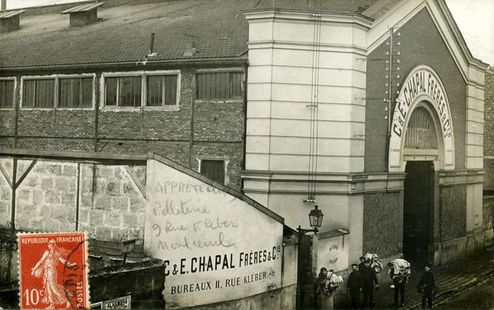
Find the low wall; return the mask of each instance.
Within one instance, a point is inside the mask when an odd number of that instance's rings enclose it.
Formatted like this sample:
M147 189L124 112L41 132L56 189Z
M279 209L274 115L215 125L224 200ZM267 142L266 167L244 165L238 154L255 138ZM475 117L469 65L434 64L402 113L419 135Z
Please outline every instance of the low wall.
M494 195L485 195L483 198L483 227L484 243L484 247L492 246L494 243Z

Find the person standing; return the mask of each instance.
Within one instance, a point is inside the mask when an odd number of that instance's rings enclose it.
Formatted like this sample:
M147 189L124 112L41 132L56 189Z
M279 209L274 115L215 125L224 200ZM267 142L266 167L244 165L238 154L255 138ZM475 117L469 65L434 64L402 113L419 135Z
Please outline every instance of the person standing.
M422 309L432 309L432 302L435 289L435 284L434 277L430 269L430 265L426 265L425 270L420 279L417 285L417 289L422 295Z
M360 290L362 286L361 276L357 264L352 264L352 271L349 275L347 282L347 289L351 297L352 309L358 309L360 305Z
M378 289L379 286L376 274L373 268L371 268L371 263L370 259L366 259L363 267L360 271L362 284L363 306L364 308L368 307L373 308L374 306L374 289Z
M331 306L331 302L330 297L327 293L328 277L328 273L327 268L323 267L322 267L318 276L316 279L315 284L316 305L316 309L321 310L327 310L332 308Z
M360 262L358 266L358 269L361 270L364 268L365 262L365 257L363 256L362 255L359 259Z
M389 272L390 277L393 282L394 290L394 304L396 307L400 306L404 306L405 300L405 287L407 282L410 275L410 263L402 258L397 258L390 261L388 265L390 269Z

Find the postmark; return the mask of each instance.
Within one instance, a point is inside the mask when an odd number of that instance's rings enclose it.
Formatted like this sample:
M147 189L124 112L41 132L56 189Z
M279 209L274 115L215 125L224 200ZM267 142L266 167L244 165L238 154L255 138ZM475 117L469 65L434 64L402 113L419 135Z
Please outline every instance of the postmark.
M56 309L66 308L71 309L84 309L89 308L88 261L88 253L86 236L84 232L63 232L59 233L18 233L19 265L19 307L25 309L37 309L41 308Z

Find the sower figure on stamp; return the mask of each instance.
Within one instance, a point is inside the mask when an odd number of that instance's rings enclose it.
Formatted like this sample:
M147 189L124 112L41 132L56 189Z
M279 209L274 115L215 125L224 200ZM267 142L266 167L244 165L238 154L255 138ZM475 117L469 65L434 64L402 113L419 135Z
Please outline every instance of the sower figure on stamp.
M367 307L374 308L374 288L378 289L379 286L375 270L371 267L371 263L370 259L366 259L363 267L360 271L362 282L363 307L365 308Z
M352 271L349 275L347 282L347 289L349 294L351 298L352 309L358 309L360 305L360 292L362 285L361 276L359 271L358 270L358 265L356 264L352 264Z
M61 256L66 256L70 254L70 251L57 247L55 240L48 240L48 249L43 254L41 258L32 269L31 275L43 279L43 287L44 295L41 302L48 305L47 309L51 309L55 308L55 305L63 305L67 308L71 307L69 300L68 302L67 296L72 293L65 290L63 286L58 283L57 265L60 262L71 268L75 267L77 264L69 262Z
M426 265L425 270L420 279L417 285L418 292L422 294L422 309L432 309L432 304L433 297L436 288L435 285L434 277L430 269L430 265Z

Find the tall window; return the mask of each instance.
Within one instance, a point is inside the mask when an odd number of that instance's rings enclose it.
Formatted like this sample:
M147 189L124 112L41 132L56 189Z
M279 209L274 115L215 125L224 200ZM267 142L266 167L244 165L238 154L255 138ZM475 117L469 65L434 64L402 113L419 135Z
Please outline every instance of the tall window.
M242 96L242 80L243 72L199 72L196 76L197 83L196 94L196 99L215 100L241 98Z
M13 108L14 96L14 80L0 80L0 108Z
M114 76L110 75L105 77L105 106L116 107L138 107L143 106L154 107L173 106L177 105L178 81L178 74L163 74L163 75L143 73L135 76L128 76L122 75ZM145 93L143 98L143 89L145 89Z
M28 79L24 80L23 85L23 92L22 107L31 108L54 108L55 100L55 78L51 79Z
M222 160L202 160L201 163L200 173L212 180L218 183L224 184L225 182L225 162Z
M59 81L59 107L68 108L90 108L92 105L92 97L93 79L89 77L82 78L61 78Z

